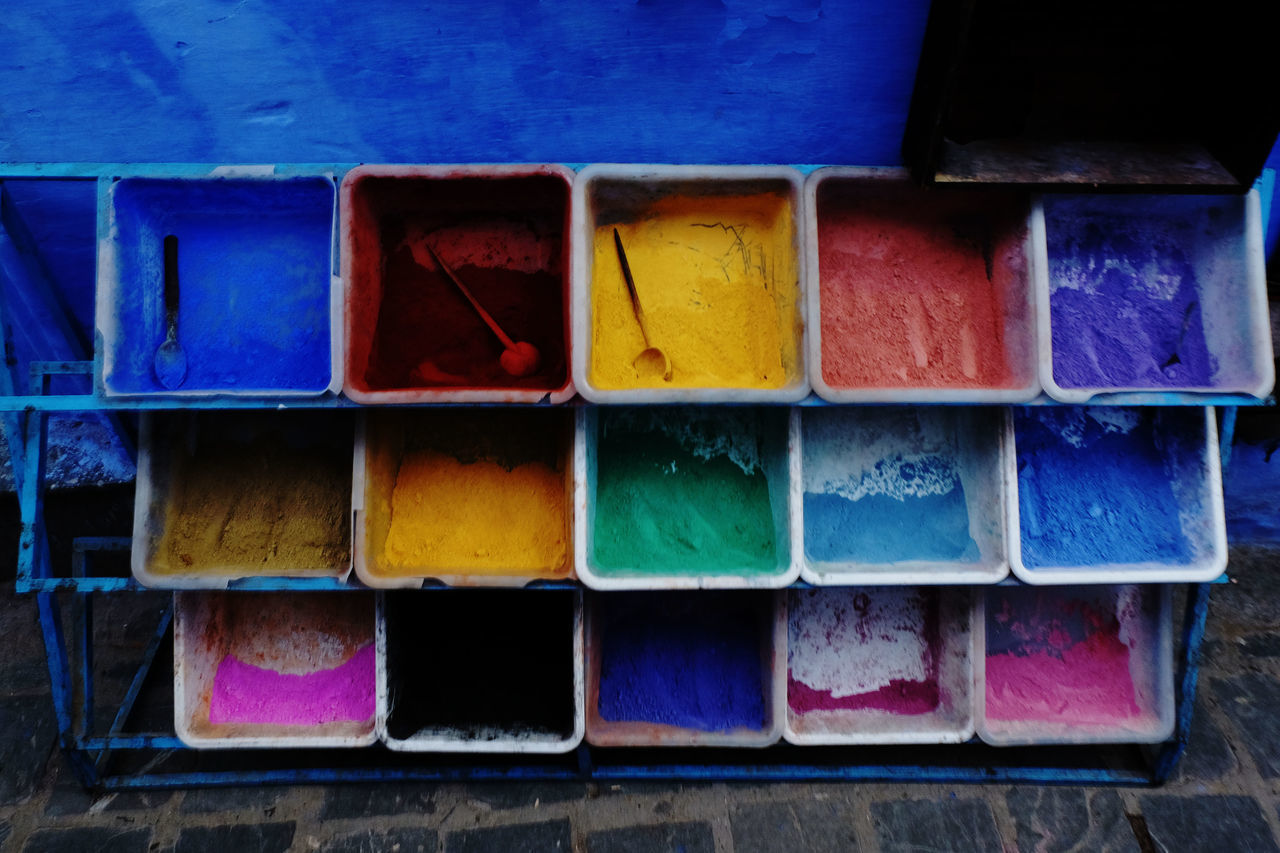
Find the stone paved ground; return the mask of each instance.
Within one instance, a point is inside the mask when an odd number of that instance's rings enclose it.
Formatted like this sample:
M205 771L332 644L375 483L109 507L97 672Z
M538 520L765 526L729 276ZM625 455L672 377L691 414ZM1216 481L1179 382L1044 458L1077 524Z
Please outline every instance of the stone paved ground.
M0 594L0 632L6 652L0 656L0 853L59 851L230 853L261 851L516 853L527 851L754 853L765 851L1202 851L1280 851L1280 552L1235 550L1232 556L1233 585L1216 587L1192 748L1174 780L1159 789L1094 789L1063 787L842 784L547 784L443 785L397 784L220 789L92 795L77 787L58 749L33 600ZM129 668L115 659L137 649L149 628L147 598L99 598L99 649L104 691L119 690Z

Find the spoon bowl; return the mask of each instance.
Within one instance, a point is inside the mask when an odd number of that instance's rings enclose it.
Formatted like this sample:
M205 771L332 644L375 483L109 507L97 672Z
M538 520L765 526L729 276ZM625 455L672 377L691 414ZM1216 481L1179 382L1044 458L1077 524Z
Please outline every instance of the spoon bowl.
M515 342L514 347L505 349L499 359L500 365L510 375L517 378L533 375L538 369L540 365L540 353L532 344L524 341Z
M633 365L640 374L656 374L661 376L664 381L670 381L672 377L672 370L670 361L664 351L657 347L650 346L640 352L633 361Z
M187 371L187 358L184 350L175 337L167 337L155 353L153 367L157 378L162 386L168 390L175 390L183 384Z

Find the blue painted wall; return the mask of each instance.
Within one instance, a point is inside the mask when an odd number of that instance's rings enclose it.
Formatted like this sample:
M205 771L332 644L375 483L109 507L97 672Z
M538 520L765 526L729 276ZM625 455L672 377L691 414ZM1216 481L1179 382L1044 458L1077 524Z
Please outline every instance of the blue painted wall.
M1280 263L1280 258L1275 257L1275 251L1280 233L1280 205L1275 197L1275 189L1276 173L1280 171L1280 138L1276 142L1264 166L1264 173L1260 183L1269 185L1272 191L1269 204L1264 196L1264 210L1265 246L1269 262L1269 268L1273 270L1276 263ZM1270 175L1266 175L1269 169Z
M619 2L445 0L423 6L385 0L299 2L108 0L10 5L0 23L0 159L7 161L422 162L544 161L896 163L928 8L927 0L827 2L820 0L646 0Z

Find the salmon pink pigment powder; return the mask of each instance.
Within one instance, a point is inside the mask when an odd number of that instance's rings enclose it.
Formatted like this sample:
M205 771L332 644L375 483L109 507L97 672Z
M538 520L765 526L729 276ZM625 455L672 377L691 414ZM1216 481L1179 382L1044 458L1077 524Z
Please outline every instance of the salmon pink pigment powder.
M1025 252L1027 203L1018 196L1006 194L929 194L901 185L877 187L836 181L820 188L817 203L821 320L821 377L831 387L1013 388L1026 384L1010 365L1026 360L1019 355L1030 319L1019 306L1028 285Z

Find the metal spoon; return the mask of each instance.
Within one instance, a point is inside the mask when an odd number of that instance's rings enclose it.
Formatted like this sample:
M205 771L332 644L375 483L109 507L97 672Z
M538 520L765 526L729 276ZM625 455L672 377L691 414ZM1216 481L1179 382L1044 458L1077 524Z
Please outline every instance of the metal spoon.
M513 377L524 377L535 373L540 363L540 352L530 343L523 341L515 342L502 330L488 312L477 302L468 289L439 257L429 243L423 243L433 260L470 303L473 308L504 346L504 350L499 360L504 370Z
M165 237L163 243L164 265L164 289L163 294L166 317L166 338L155 353L153 369L161 385L168 390L175 390L183 384L187 371L187 359L184 351L178 340L179 285L177 256L178 238L171 234Z
M634 312L646 347L633 360L633 366L646 372L660 372L664 381L671 382L672 370L669 358L660 348L651 345L642 309L620 236L615 227L613 233L616 249L622 271L630 296Z

